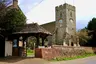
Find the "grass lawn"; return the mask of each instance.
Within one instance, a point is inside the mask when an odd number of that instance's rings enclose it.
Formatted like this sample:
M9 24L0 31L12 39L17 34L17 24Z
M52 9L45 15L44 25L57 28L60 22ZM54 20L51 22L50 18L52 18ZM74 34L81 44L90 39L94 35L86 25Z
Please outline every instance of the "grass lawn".
M66 60L64 61L69 60L70 60L82 58L93 56L95 56L96 54L83 54L85 55L81 55L73 57L60 57L52 59L52 61L61 61Z
M27 56L35 55L33 54L35 53L34 50L27 50Z

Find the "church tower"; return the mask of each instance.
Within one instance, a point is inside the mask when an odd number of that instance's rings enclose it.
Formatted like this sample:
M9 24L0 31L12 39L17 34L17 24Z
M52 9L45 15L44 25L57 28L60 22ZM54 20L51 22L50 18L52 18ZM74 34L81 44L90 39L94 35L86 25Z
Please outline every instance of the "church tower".
M76 39L75 40L76 30L76 13L75 6L70 5L66 3L65 4L58 6L55 8L56 16L56 23L55 27L56 31L55 37L56 43L64 45L63 44L65 43L70 46L74 44L72 43L74 43Z

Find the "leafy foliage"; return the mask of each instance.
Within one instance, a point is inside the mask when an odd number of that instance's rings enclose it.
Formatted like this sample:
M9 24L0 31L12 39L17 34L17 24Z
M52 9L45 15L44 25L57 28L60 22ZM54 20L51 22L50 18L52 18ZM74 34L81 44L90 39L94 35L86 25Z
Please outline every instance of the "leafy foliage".
M92 47L96 46L96 18L92 18L92 20L90 20L87 26L87 27L82 29L77 32L79 37L80 45L88 46L92 46Z
M87 44L91 37L88 36L88 30L85 28L82 29L77 32L77 34L79 37L79 42L81 46L85 46Z
M87 28L89 30L95 31L96 29L96 18L94 18L88 23Z
M92 36L93 40L96 36L96 31L95 33L96 29L96 18L94 18L88 23L87 28L89 32L89 36Z
M88 31L88 35L92 37L89 43L90 46L96 46L96 18L92 18L92 20L88 23L87 27Z
M6 5L5 7L4 3L0 2L0 23L3 22L4 17L6 13Z
M26 22L26 18L24 14L23 14L21 10L14 8L7 11L6 9L7 12L5 13L7 14L2 17L5 19L1 20L0 19L1 23L0 21L0 27L5 29L10 33L20 30L24 25ZM2 14L3 14L3 13L2 12Z
M28 41L27 47L31 49L34 49L35 46L34 45L36 42L36 38L34 37L30 37L29 36Z

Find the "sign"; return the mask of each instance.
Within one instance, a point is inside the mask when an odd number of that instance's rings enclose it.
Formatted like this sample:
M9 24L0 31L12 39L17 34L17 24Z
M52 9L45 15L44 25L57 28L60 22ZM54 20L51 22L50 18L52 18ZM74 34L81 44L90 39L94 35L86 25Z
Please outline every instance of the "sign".
M13 47L17 47L17 39L14 39L13 42Z
M23 47L23 42L21 41L19 41L19 47Z

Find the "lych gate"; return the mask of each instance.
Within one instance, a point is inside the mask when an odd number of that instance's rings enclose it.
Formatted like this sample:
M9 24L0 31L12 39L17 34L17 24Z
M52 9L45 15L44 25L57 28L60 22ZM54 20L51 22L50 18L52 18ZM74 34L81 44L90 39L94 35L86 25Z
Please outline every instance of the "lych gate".
M35 36L37 41L36 41L35 45L35 49L36 47L37 49L40 44L39 38L43 39L42 40L42 46L44 46L44 40L45 40L47 36L51 35L51 33L46 30L42 27L37 24L38 23L35 23L31 24L27 24L20 32L16 32L9 36L8 39L12 41L13 41L12 48L13 49L12 52L12 56L26 56L26 46L27 42L26 44L26 39L31 36ZM5 54L6 54L6 53L5 52Z

